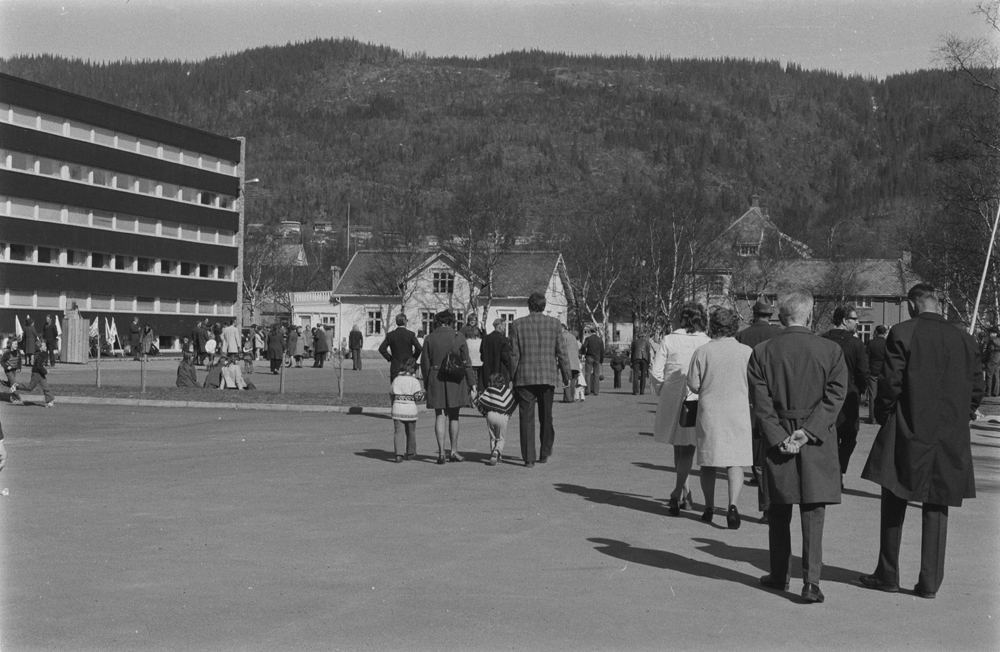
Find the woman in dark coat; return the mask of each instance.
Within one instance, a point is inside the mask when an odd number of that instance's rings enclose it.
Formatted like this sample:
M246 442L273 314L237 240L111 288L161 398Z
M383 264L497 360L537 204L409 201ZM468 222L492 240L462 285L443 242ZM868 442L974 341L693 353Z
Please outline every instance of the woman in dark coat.
M330 350L325 330L322 326L318 326L313 333L313 350L314 362L313 367L323 368L326 355Z
M193 355L189 352L185 351L177 370L176 387L201 387L197 379L196 368L193 361Z
M284 355L284 344L282 335L277 325L273 325L268 334L267 343L267 356L270 362L270 370L272 374L278 374Z
M471 407L471 402L467 378L464 374L458 381L447 378L441 371L441 366L446 356L452 351L459 351L467 366L471 366L466 339L453 328L454 314L448 309L435 315L435 329L425 338L420 360L421 368L426 385L427 407L435 410L435 432L439 449L438 464L444 464L446 460L444 445L445 433L450 435L450 454L448 458L455 463L464 459L458 452L459 422L459 412L462 407Z

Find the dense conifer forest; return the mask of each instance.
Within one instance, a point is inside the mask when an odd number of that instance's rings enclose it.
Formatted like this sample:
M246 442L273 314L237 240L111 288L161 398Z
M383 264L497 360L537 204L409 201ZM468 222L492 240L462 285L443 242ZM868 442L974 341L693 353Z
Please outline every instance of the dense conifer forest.
M247 137L247 177L262 180L248 191L248 218L262 222L332 220L335 230L344 224L350 207L352 224L370 225L375 232L439 233L454 196L472 183L501 184L514 190L524 215L523 232L539 234L539 240L580 229L595 206L633 205L654 214L684 190L683 201L694 208L705 233L719 232L747 209L751 195L758 194L778 227L825 257L895 256L906 243L901 224L930 208L935 169L929 155L956 134L948 115L968 90L945 71L926 70L877 79L806 70L772 61L655 59L631 56L574 56L538 51L515 52L478 59L413 56L352 40L316 40L277 47L264 47L198 62L126 61L102 64L43 55L0 61L4 72L220 134ZM345 263L343 246L324 252L324 265Z

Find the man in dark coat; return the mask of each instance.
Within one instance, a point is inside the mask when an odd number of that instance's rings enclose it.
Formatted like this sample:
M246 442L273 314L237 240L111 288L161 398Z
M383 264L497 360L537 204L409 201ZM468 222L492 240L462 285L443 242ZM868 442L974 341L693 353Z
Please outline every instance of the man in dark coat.
M594 396L599 395L600 387L600 381L605 350L603 338L596 332L592 332L585 340L580 350L580 354L585 356L587 377L586 376L587 389L587 393Z
M414 333L406 328L407 318L404 313L400 313L395 317L396 328L387 334L378 351L390 364L390 383L395 379L403 362L410 358L417 360L420 356L422 348Z
M43 329L43 336L48 354L48 365L53 368L56 363L56 355L58 348L58 340L59 334L54 315L50 314L46 316L46 323Z
M323 368L326 357L330 350L329 345L324 327L320 324L313 332L313 344L314 368Z
M540 428L540 446L538 461L544 464L551 455L554 439L552 412L554 389L561 373L563 387L569 382L569 355L574 353L566 351L560 321L543 313L546 303L544 295L537 292L528 297L529 314L514 321L511 326L511 373L518 405L521 452L525 467L534 467L536 459L534 413L537 403Z
M869 363L864 343L855 336L858 320L857 311L853 305L837 306L833 314L834 328L823 334L824 338L832 340L841 346L848 371L848 387L843 406L837 419L838 449L841 473L846 474L851 456L857 444L857 438L860 425L860 399L868 384Z
M822 540L826 505L840 503L841 489L835 423L846 393L847 371L841 348L831 341L815 336L809 328L812 318L813 299L807 295L795 293L782 297L779 303L780 320L786 327L779 335L755 348L748 367L748 376L755 415L762 427L761 445L764 449L761 487L769 521L770 573L759 580L767 588L788 589L791 560L790 524L793 504L800 504L802 543L803 599L807 602L823 602L825 598L819 587L822 564Z
M139 324L138 317L134 316L129 327L129 344L130 350L133 356L133 361L139 361L141 357L141 328Z
M652 348L647 335L644 331L640 330L637 335L633 340L630 349L630 362L632 369L632 395L645 395L646 383L648 375L650 362L652 357Z
M886 337L887 329L883 324L875 327L873 338L865 345L869 363L868 388L869 424L875 423L875 417L874 404L877 393L877 384L883 368L886 355Z
M503 331L504 321L498 317L493 323L494 330L483 339L481 350L483 380L487 382L493 373L500 373L506 382L510 382L511 350L510 342Z
M357 325L355 323L349 335L349 348L353 362L353 370L362 370L361 354L364 338Z
M893 326L886 341L887 356L876 399L876 417L881 426L861 477L881 485L880 553L875 573L859 578L864 586L890 592L899 591L898 558L907 501L922 502L921 568L914 592L922 598L934 598L943 578L949 506L961 507L963 499L975 497L969 421L973 419L984 393L981 364L976 339L947 322L940 314L939 301L934 287L920 282L910 289L907 299L911 320Z
M772 305L765 300L761 299L755 302L752 308L753 321L749 327L738 332L734 337L739 342L752 348L763 342L768 341L780 333L780 328L769 321L774 310ZM752 439L754 443L753 449L754 453L752 470L753 482L759 485L762 461L760 457L761 448L757 443L761 436L760 423L753 418L752 429Z

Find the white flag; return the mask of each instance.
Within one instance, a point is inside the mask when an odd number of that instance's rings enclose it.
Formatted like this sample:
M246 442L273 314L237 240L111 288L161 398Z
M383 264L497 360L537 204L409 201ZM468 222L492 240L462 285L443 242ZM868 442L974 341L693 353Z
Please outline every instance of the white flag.
M99 337L99 322L97 317L95 317L94 321L90 328L90 337Z
M62 332L60 320L56 317L55 320L56 329L57 333L57 338L61 338Z
M23 330L20 323L19 319L15 314L15 334L18 339L21 339L23 335Z

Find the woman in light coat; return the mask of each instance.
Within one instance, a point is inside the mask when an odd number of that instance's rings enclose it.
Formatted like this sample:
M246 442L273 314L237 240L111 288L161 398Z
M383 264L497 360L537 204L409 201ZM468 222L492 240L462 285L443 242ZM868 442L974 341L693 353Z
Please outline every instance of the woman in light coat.
M718 468L726 468L729 492L727 524L730 529L738 529L742 522L736 505L744 479L743 467L753 465L751 438L752 432L748 380L746 371L753 349L731 337L739 329L739 318L735 311L719 307L712 312L709 323L710 342L698 348L693 354L688 373L688 388L699 395L699 404L696 426L697 444L696 461L699 465L701 485L705 498L705 509L701 520L711 522L714 511L715 483Z
M688 485L688 479L694 459L696 436L695 427L681 427L679 423L680 410L684 400L696 400L698 395L688 396L687 375L691 358L695 350L710 341L705 332L707 324L707 315L704 307L697 303L685 303L677 314L675 330L665 336L655 349L651 368L652 386L659 398L653 440L673 446L676 476L676 484L668 503L668 513L672 516L679 516L681 505L690 510L693 506Z

